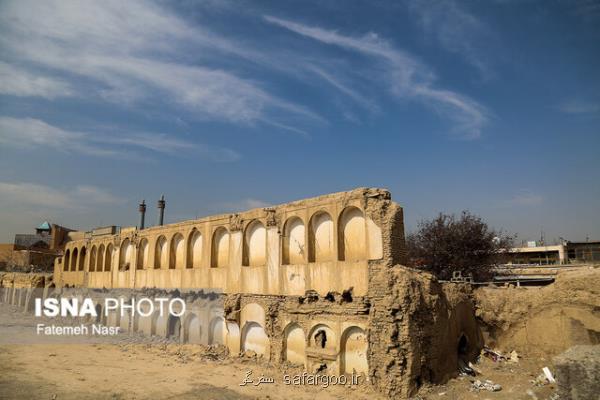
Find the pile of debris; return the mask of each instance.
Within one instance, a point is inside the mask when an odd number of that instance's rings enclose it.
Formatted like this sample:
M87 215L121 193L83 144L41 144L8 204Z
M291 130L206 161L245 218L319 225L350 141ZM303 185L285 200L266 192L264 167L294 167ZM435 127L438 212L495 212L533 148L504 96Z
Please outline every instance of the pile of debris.
M479 381L481 380L477 380L473 382L470 390L476 392L480 392L478 391L485 390L495 392L502 390L502 386L491 381L492 380Z
M509 353L509 355L502 354L499 350L493 350L486 346L482 349L481 355L491 359L491 360L495 362L504 361L508 361L518 363L519 361L519 357L518 353L514 350Z

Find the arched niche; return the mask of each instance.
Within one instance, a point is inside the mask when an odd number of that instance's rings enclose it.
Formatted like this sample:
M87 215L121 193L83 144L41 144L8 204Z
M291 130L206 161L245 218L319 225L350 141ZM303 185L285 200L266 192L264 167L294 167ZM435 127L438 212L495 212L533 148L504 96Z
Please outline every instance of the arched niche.
M91 247L90 255L89 270L90 272L94 272L96 269L97 248L95 245Z
M105 269L104 268L105 248L103 244L101 244L98 249L96 265L96 270L97 272L101 272Z
M148 240L144 238L140 240L138 251L137 264L136 268L139 270L146 268L147 268L148 264L149 256L149 248L150 248Z
M321 262L332 261L334 258L334 248L333 221L329 213L320 210L311 217L309 225L309 262Z
M197 268L201 266L203 245L202 240L202 234L198 230L194 228L189 236L188 243L188 251L187 268Z
M86 247L82 247L79 254L78 259L78 271L84 271L86 259Z
M167 322L166 337L174 339L180 342L181 338L181 319L174 315L169 314Z
M185 343L201 344L201 333L202 335L201 326L201 322L197 315L192 312L187 318L184 327L184 337L183 339Z
M163 269L167 268L168 264L168 250L166 237L162 235L157 239L155 246L155 252L154 267L157 269L163 268Z
M309 346L315 348L322 349L335 350L337 347L337 341L336 336L333 331L328 325L324 324L317 324L310 330L309 339Z
M225 344L225 322L223 317L217 316L212 319L209 324L209 344Z
M77 267L78 255L78 249L76 248L74 248L72 252L71 259L71 263L70 270L72 271L76 271Z
M230 239L229 232L223 227L219 227L213 234L212 242L211 257L211 266L216 268L221 267L227 267L229 264L229 251Z
M262 266L266 265L266 250L267 246L266 239L266 230L263 224L259 221L255 220L248 225L245 231L244 240L244 253L243 258L244 262L243 265L248 266Z
M286 222L284 226L283 246L282 257L282 263L285 265L289 265L304 264L306 259L306 235L304 222L298 217L291 217Z
M67 249L64 256L63 263L63 271L68 271L70 266L71 249Z
M346 329L342 336L341 347L342 373L349 374L368 374L368 362L367 357L368 343L365 331L359 327L354 326Z
M111 271L112 267L113 250L113 246L112 244L108 244L106 248L105 257L105 264L104 271Z
M296 323L290 323L284 331L285 343L285 360L292 364L301 365L306 365L306 354L305 356L306 340L303 329Z
M258 355L268 358L270 349L270 341L263 327L259 323L252 321L247 321L242 330L242 351L254 351Z
M339 234L338 249L340 261L349 261L366 260L368 256L367 244L366 225L364 214L359 208L350 206L344 209L339 218L338 229Z
M119 269L129 269L133 258L134 249L132 244L130 240L126 238L122 242L120 247L119 256Z
M183 268L185 247L185 244L183 234L178 233L173 236L171 240L170 252L169 269L179 269Z

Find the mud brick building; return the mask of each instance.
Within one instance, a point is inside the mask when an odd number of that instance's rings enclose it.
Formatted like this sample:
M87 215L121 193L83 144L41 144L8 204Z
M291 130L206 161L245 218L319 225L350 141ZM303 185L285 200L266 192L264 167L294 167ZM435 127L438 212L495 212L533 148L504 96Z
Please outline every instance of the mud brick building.
M429 275L402 266L406 256L402 207L391 200L390 192L381 189L359 188L354 190L233 214L226 214L143 229L145 204L139 205L142 215L140 227L120 228L111 227L76 236L65 245L64 255L56 260L52 286L83 288L118 288L193 291L203 288L222 292L222 308L195 316L193 307L177 321L157 321L155 317L130 324L110 318L108 322L154 334L174 335L184 342L226 345L232 355L251 351L269 362L298 364L311 372L319 371L331 374L360 374L363 380L389 396L410 396L425 382L441 382L456 373L459 358L471 358L477 355L482 342L467 289L455 284L444 286ZM159 205L161 223L165 204L162 198ZM28 302L17 295L5 294L6 300L17 298Z

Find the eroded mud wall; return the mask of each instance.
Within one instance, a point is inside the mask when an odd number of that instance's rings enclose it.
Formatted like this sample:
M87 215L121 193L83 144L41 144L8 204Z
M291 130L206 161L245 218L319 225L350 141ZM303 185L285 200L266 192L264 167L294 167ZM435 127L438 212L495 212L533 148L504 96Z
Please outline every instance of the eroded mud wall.
M518 288L514 287L509 288L487 287L474 290L477 307L477 315L480 320L489 345L505 349L515 349L519 352L533 355L537 354L556 355L574 345L600 344L600 269L587 268L583 270L559 273L554 284L543 287Z
M454 284L441 284L429 274L400 266L396 266L381 270L371 279L372 305L369 321L369 353L370 375L373 382L381 392L391 397L407 397L413 395L426 382L440 383L456 373L459 357L469 360L477 356L483 344L482 336L477 325L468 287Z

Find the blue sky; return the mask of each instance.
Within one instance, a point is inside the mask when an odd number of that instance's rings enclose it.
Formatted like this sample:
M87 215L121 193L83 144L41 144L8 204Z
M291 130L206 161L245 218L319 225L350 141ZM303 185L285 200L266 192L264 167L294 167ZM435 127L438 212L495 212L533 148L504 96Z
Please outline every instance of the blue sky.
M0 7L0 242L10 242L15 232L27 232L44 219L83 230L107 224L136 225L138 203L143 197L150 206L148 220L155 222L155 202L163 192L167 198L167 222L239 209L258 207L364 186L386 187L404 208L407 231L415 228L416 222L440 212L471 211L522 240L538 238L543 230L547 240L600 238L600 2L593 0L567 1L397 1L239 2L217 1L40 2L2 1Z

